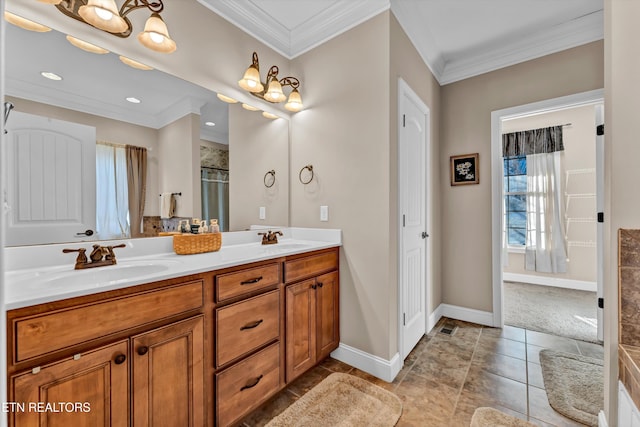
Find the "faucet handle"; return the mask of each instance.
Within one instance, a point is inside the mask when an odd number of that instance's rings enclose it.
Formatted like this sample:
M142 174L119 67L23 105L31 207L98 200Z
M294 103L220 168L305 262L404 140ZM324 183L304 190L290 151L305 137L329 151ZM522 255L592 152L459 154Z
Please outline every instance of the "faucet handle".
M73 249L66 248L61 251L64 253L69 253L78 252L78 255L76 259L75 269L80 269L83 265L87 264L88 260L86 254L86 250L85 248Z
M108 246L106 247L107 253L105 256L105 260L109 260L113 262L115 265L116 261L116 258L113 249L118 248L125 248L127 244L123 244L125 243L114 246Z

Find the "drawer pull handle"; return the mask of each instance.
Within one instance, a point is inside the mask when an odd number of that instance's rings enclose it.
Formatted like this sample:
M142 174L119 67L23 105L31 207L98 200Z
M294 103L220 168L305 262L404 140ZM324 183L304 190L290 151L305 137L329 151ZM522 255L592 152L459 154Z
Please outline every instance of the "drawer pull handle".
M244 391L245 389L249 389L255 387L260 381L263 377L262 373L261 375L254 380L251 384L248 384L244 386L240 389L240 391Z
M148 347L146 346L142 346L137 349L137 353L141 356L145 355L148 351Z
M246 280L241 282L241 285L255 284L262 280L264 278L261 276L255 278Z
M247 324L241 327L240 329L241 331L243 330L256 328L258 326L263 322L263 319L261 319Z
M126 355L122 354L120 354L116 356L114 360L115 364L119 365L125 362L126 358Z

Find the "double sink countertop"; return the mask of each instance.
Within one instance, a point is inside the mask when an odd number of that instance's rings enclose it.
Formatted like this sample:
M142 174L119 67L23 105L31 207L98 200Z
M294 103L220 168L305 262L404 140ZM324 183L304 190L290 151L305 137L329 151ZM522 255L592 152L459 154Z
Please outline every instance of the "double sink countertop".
M277 244L263 245L257 233L260 229L238 232L227 232L222 234L222 246L219 251L192 255L176 255L173 251L173 236L105 241L97 241L5 248L5 257L7 269L4 279L6 309L13 309L163 280L291 255L338 246L342 245L341 230L331 229L287 228L279 227L272 230L281 230L284 234ZM125 243L125 248L115 249L117 264L113 265L79 270L74 270L76 253L62 253L62 249L85 247L89 253L93 244L109 245L113 246Z

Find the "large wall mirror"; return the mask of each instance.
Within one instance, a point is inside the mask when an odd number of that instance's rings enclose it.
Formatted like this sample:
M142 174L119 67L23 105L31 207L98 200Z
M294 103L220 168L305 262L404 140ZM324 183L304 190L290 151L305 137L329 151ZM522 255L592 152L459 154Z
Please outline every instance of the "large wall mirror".
M214 92L156 70L141 70L125 65L114 52L101 55L83 51L71 45L63 34L55 31L37 33L6 25L5 74L6 100L15 105L6 125L10 132L24 126L25 121L33 128L74 124L81 128L93 128L96 146L118 147L127 145L147 148L145 220L144 236L173 227L177 221L162 219L161 194L176 193L175 218L218 218L226 231L243 230L254 224L287 226L289 221L288 188L289 123L287 119L268 120L258 112L245 111L239 104L226 104L219 100ZM80 157L74 157L74 138L53 145L46 135L31 140L23 135L19 138L8 138L10 145L8 163L2 167L9 175L10 226L7 235L7 246L81 241L104 237L105 235L82 236L83 226L74 221L69 231L58 225L65 211L92 211L79 206L71 193L75 191L94 197L101 192L94 182L104 182L105 178ZM50 80L43 77L41 72L51 72L61 76L63 80ZM89 177L82 175L84 168L89 170ZM89 164L97 158L92 153Z

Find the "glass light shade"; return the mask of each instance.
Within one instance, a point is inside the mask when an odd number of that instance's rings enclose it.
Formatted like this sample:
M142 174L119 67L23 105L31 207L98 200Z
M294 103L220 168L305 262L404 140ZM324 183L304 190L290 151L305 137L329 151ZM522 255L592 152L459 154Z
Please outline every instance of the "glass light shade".
M245 109L249 111L257 111L260 109L255 107L254 107L250 105L243 103L242 106Z
M278 116L268 112L264 111L262 114L265 118L272 119L276 119L280 118Z
M57 5L57 4L61 3L62 0L37 0L40 1L42 3Z
M114 0L88 0L87 4L82 6L78 10L78 14L89 24L107 32L116 33L121 33L127 30L128 26L125 20L120 16Z
M4 15L4 19L8 22L14 25L29 31L42 32L46 32L51 31L51 28L19 16L5 10Z
M153 70L153 67L151 67L147 65L129 58L124 56L119 56L120 61L129 66L140 70Z
M272 78L268 86L267 91L264 96L264 99L271 102L281 102L287 99L282 90L282 86L276 78Z
M217 96L220 100L225 101L223 102L234 104L232 103L237 103L238 101L232 98L219 93L218 92Z
M175 51L177 47L175 42L170 38L167 26L158 13L152 13L145 23L144 31L139 34L138 37L139 42L144 46L152 50L163 53L171 53Z
M102 54L110 53L105 49L95 45L69 35L67 35L66 38L71 44L78 48L91 53Z
M295 89L290 93L288 101L285 105L285 109L286 109L293 112L297 112L302 110L303 108L301 97L297 89Z
M252 65L247 68L242 79L237 82L241 88L250 92L261 92L265 89L260 80L259 70Z

